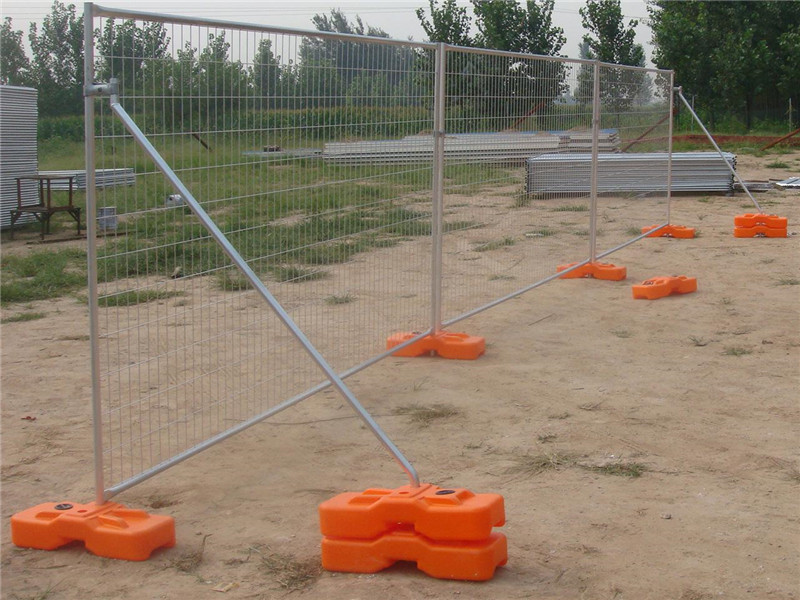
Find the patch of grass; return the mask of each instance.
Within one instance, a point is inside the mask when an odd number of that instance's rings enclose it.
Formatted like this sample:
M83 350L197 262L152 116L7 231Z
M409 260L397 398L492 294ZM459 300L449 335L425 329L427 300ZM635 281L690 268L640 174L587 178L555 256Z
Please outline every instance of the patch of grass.
M66 249L58 251L43 251L24 256L4 255L1 262L4 279L0 285L0 300L3 304L27 302L58 297L87 285L86 266L86 255L83 250L73 249Z
M584 204L577 204L573 205L562 205L551 209L552 212L585 212L589 211L589 206Z
M425 406L417 404L412 404L395 408L392 414L403 416L409 416L411 423L425 427L430 425L434 421L455 416L461 412L454 407L442 404L436 404L429 406Z
M742 347L734 346L724 348L723 354L727 356L740 356L752 354L752 350Z
M568 418L572 415L571 414L567 412L560 412L562 413L551 414L553 415L548 415L548 419L557 420L563 420Z
M723 297L720 301L721 304L725 306L729 306L734 304L734 301L729 297Z
M280 587L291 592L303 590L312 585L321 575L322 569L318 559L314 558L301 561L291 554L287 553L272 553L262 558L261 566L263 571L272 577Z
M575 235L581 237L587 237L591 234L590 233L588 229L581 229L583 230L579 230L572 232L574 236Z
M512 246L516 243L514 238L508 236L500 240L496 240L488 242L482 243L474 247L473 250L477 252L481 252L495 250L500 248L508 246Z
M38 312L24 312L26 313L21 313L4 318L0 322L0 323L4 324L9 323L31 321L41 319L46 317L46 313Z
M800 285L800 279L792 277L783 277L778 280L778 285L790 285L788 286Z
M338 296L340 295L331 295L325 299L325 303L329 305L338 305L350 303L356 299L352 295L348 294Z
M708 196L704 196L700 198L699 197L698 202L703 203L708 203L710 202L710 198Z
M703 347L709 344L709 341L705 340L704 338L692 335L693 336L689 336L689 340L693 343L694 346L699 347Z
M626 229L626 235L633 237L637 236L642 234L641 228L635 227L636 226L631 226Z
M512 280L516 279L516 277L508 275L500 274L496 274L489 277L489 281L508 280Z
M525 234L525 238L548 237L556 235L556 231L547 227L542 227L526 233Z
M548 443L553 441L557 438L557 434L541 434L537 436L537 440L541 443Z
M616 328L612 330L611 329L611 333L617 337L622 339L626 339L632 337L633 333L625 328Z
M773 161L764 165L768 168L774 168L787 169L792 168L791 165L781 161Z
M282 282L300 283L301 282L323 279L329 276L327 272L319 270L314 270L293 266L275 266L269 268L270 273L274 276L277 281Z
M570 455L559 453L555 453L534 455L526 454L514 457L515 464L508 468L506 472L510 474L516 474L528 476L534 476L546 471L557 470L575 465L575 459Z
M145 289L143 290L133 290L99 298L98 303L100 307L112 307L129 306L179 296L183 296L185 292L160 289Z
M237 269L226 269L215 274L215 281L218 288L227 291L242 291L250 289L251 285L249 280Z
M581 465L581 467L587 470L607 475L635 478L639 477L648 470L646 466L640 463L613 463L604 465Z

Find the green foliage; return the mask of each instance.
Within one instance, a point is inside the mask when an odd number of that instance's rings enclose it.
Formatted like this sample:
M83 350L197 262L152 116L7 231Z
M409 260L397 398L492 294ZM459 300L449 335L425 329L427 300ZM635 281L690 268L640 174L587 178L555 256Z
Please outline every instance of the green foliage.
M30 73L30 62L24 50L22 43L23 32L19 30L13 30L11 17L6 17L0 27L0 84L21 86L29 83Z
M57 297L86 285L85 251L74 249L57 252L47 251L39 252L25 256L3 255L2 262L3 278L0 287L0 300L3 304L21 302L27 302Z
M430 21L426 16L424 8L416 8L416 15L429 40L433 42L442 42L455 45L468 47L473 45L473 40L470 35L470 29L471 23L465 7L458 6L455 0L444 0L440 8L436 0L429 0Z
M800 26L800 3L772 1L752 2L673 2L665 0L655 0L648 5L655 47L654 60L658 67L675 69L677 84L683 86L687 96L696 95L703 105L696 107L715 130L724 115L743 114L743 129L750 130L755 124L756 109L760 105L776 102L786 106L789 98L800 98ZM794 128L800 119L796 117Z
M161 289L142 289L123 292L101 297L98 302L100 307L112 307L129 306L149 302L156 300L161 300L177 296L181 296L185 293L178 291L173 291Z
M528 0L523 7L515 0L472 0L473 8L476 18L476 24L479 34L476 41L478 46L487 48L549 56L557 56L566 42L563 29L552 24L554 0Z
M46 317L46 313L40 312L23 312L12 316L4 318L0 321L2 324L18 322L25 322L29 321L38 320Z

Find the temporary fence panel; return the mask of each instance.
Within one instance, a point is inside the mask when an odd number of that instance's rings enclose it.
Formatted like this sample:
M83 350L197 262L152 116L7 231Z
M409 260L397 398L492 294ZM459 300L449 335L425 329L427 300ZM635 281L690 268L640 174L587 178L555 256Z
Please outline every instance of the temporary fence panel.
M238 252L337 373L358 368L385 351L386 336L394 330L424 330L430 322L430 269L431 163L365 164L327 160L326 146L348 140L398 139L432 132L432 46L339 36L313 36L290 31L95 8L95 81L118 80L118 103ZM262 299L180 194L112 111L106 98L96 102L96 169L135 169L134 185L97 188L98 240L97 245L97 375L102 427L102 476L105 497L121 490L256 420L270 415L328 384L304 349Z
M555 277L557 264L596 257L597 218L614 224L602 248L633 238L631 228L660 221L642 210L642 198L611 199L608 206L598 203L594 174L591 194L528 193L526 172L530 159L547 154L592 153L617 153L631 141L663 149L659 136L669 120L669 93L644 94L645 80L659 83L670 74L637 69L639 92L624 91L635 100L623 106L612 92L604 101L598 89L616 89L597 63L326 33L301 31L108 9L86 5L88 79L103 83L86 89L113 96L87 102L88 146L97 171L87 173L90 215L90 275L98 281L90 290L99 496L107 498L333 383L413 477L410 467L339 380L386 356L386 338L397 331L422 335ZM131 185L98 185L97 173L131 173L136 173ZM665 188L657 193L662 223L669 200ZM557 178L568 179L571 173L559 168Z

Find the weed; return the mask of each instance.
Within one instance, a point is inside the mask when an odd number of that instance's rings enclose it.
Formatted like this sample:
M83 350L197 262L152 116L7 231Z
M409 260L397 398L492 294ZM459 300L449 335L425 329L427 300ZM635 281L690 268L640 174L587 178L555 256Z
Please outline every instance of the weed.
M788 164L784 162L780 161L774 161L764 165L768 168L771 168L788 169L792 167Z
M525 233L525 237L528 238L544 237L548 237L556 235L556 231L547 227L541 227L543 228L536 229L530 232Z
M322 572L320 564L316 558L302 561L297 560L294 556L288 553L272 553L262 558L261 566L264 572L272 576L280 587L291 592L303 590L313 584Z
M348 294L339 296L335 295L330 296L325 299L325 303L329 305L338 305L350 303L356 299L352 295Z
M618 328L611 330L612 334L619 338L626 339L632 337L633 333L625 328Z
M300 283L301 282L322 279L328 277L328 273L321 270L313 270L292 266L276 266L268 268L277 281L282 282Z
M800 285L800 279L792 277L783 277L778 280L778 285L790 285L788 286Z
M251 282L237 269L225 269L225 270L217 272L215 276L216 283L219 288L226 291L243 291L251 288Z
M707 345L708 345L709 341L705 340L704 338L692 335L693 336L689 336L689 340L693 343L694 346L699 347L703 347Z
M31 321L40 319L46 317L46 313L38 312L27 312L23 313L19 313L2 319L0 323L4 324L8 323L19 322Z
M571 414L567 412L561 412L563 413L558 413L550 415L548 415L548 419L559 420L563 420L568 418L572 415Z
M752 350L742 347L734 346L724 348L723 354L729 356L741 356L745 355L752 354Z
M564 205L552 208L552 212L584 212L589 211L589 206L584 204L578 205Z
M729 297L723 297L720 301L721 304L727 306L733 305L734 301Z
M626 235L633 237L637 236L642 234L641 228L640 228L632 226L626 229Z
M612 463L604 465L581 465L581 467L587 470L607 475L620 476L634 478L639 477L648 470L646 466L640 463Z
M184 295L184 292L159 289L145 289L141 290L133 290L99 298L98 303L100 307L112 307L129 306Z
M765 258L760 260L760 262L763 264L771 264L776 260L773 258Z
M170 566L181 572L190 573L194 573L201 563L202 563L206 541L211 534L204 535L199 549L194 551L185 553L173 561Z
M537 440L541 443L548 443L553 441L557 438L557 434L541 434L537 436Z
M516 243L513 238L508 236L500 240L496 240L479 244L473 248L474 251L479 252L489 251L498 249L502 247L512 246Z
M516 279L516 277L508 275L500 274L496 274L489 277L489 281L508 280L512 280Z
M556 470L575 465L575 459L570 455L559 453L555 453L535 455L526 454L514 457L515 464L505 471L510 474L517 474L529 476L533 476L545 471Z
M599 410L603 403L603 401L599 401L597 402L585 403L578 406L579 409L591 412L592 411Z
M392 413L396 415L409 416L412 423L422 426L429 426L433 421L458 415L460 411L454 407L441 404L436 404L429 406L423 406L416 403L396 408Z
M703 203L708 203L710 202L710 198L708 196L704 196L700 198L699 197L698 202Z

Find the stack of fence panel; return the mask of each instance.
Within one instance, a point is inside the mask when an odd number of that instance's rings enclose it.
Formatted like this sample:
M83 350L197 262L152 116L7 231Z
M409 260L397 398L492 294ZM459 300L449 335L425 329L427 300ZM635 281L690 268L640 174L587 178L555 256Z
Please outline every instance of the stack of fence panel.
M478 162L504 164L524 164L528 158L542 153L564 151L567 143L563 136L546 133L491 132L493 133L448 134L444 140L444 153L446 161ZM341 142L325 143L322 155L326 161L343 164L363 164L408 163L427 162L433 160L434 141L432 135L416 135L397 140L364 141L347 143Z
M606 153L598 155L598 193L616 192L623 193L666 192L668 153ZM552 153L530 158L527 162L527 192L537 194L587 194L591 192L591 154L563 154ZM733 176L725 162L735 168L736 156L725 152L725 161L716 152L686 152L672 154L672 191L733 192Z
M593 136L591 131L567 131L562 134L566 139L567 147L567 151L576 153L583 152L589 152L592 150ZM600 130L598 137L598 148L600 152L613 152L618 151L620 142L617 130Z
M135 182L135 174L133 168L118 168L116 169L100 169L96 170L95 175L96 187L101 188L119 185L133 185ZM62 171L43 171L39 174L53 176L74 176L73 185L73 190L86 189L86 170L64 170ZM50 189L57 190L67 190L69 187L69 183L65 181L54 181Z
M7 227L10 223L10 211L17 208L17 196L16 177L37 173L38 164L37 143L37 121L38 117L37 102L37 89L2 85L0 89L0 148L2 148L2 160L0 160L0 225ZM39 203L37 183L33 181L22 182L22 202L24 206L35 205ZM23 214L16 222L20 224L33 220L33 214Z

